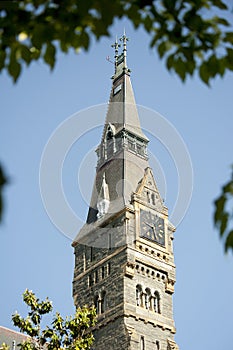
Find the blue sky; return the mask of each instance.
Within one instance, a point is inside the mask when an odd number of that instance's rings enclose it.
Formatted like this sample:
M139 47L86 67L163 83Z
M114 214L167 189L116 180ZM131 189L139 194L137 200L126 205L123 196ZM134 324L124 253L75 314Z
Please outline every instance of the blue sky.
M232 131L233 123L232 119L233 101L232 97L233 75L229 73L222 79L217 78L212 84L211 88L206 87L197 77L190 79L184 84L173 74L168 73L164 65L149 48L149 37L142 31L134 31L127 22L119 22L112 27L112 39L103 39L97 43L93 43L88 53L63 55L59 54L56 69L52 72L41 62L34 63L29 69L24 69L23 74L15 86L5 73L0 76L1 109L0 150L0 158L10 179L10 184L5 188L4 196L6 205L3 223L0 227L1 290L0 313L0 324L11 328L11 314L16 310L25 315L26 311L21 300L21 294L27 288L31 289L41 298L49 297L53 302L55 311L59 310L63 315L73 314L74 310L72 296L72 281L74 262L71 241L56 229L46 213L41 199L39 185L39 172L41 155L48 140L58 125L75 113L88 107L108 102L114 66L106 60L106 56L114 57L111 47L115 34L121 35L125 25L130 40L128 46L128 65L132 72L131 77L137 103L159 112L171 122L183 138L191 157L194 176L193 194L189 209L175 234L175 259L177 267L177 279L174 298L174 315L177 329L176 340L181 349L206 349L219 350L219 348L230 347L232 327L233 259L232 255L224 255L223 246L213 226L213 200L219 193L221 185L229 178L233 144ZM77 181L80 165L90 151L100 142L101 128L97 128L81 138L71 149L65 161L63 172L64 189L68 201L76 213L84 220L87 212L87 206L81 194ZM166 203L169 208L173 207L177 190L177 177L176 170L163 145L152 137L150 144L150 151L158 160L164 172L167 184ZM90 166L90 176L83 190L87 196L91 194L95 165L95 159L92 152L89 157L94 162ZM100 115L100 123L104 122L104 115ZM157 129L152 121L151 127Z

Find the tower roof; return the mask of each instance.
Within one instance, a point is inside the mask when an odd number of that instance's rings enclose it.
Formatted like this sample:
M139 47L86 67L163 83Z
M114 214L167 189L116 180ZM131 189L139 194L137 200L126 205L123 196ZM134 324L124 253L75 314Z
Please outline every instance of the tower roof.
M133 89L131 84L130 75L130 69L128 69L126 60L127 50L127 43L128 39L125 34L120 38L123 46L123 51L119 56L119 47L121 47L121 44L119 44L117 38L113 45L111 46L115 48L115 72L112 78L113 80L108 109L105 124L104 133L108 124L114 125L116 134L120 131L124 129L144 140L148 141L148 139L142 131L140 124L139 118L134 96Z

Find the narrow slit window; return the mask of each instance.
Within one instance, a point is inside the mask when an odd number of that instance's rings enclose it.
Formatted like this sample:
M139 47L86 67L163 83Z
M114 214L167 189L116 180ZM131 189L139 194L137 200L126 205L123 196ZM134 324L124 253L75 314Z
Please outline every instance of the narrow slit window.
M145 350L145 341L144 336L141 336L140 341L140 348L141 350Z
M106 278L105 277L105 268L103 265L101 269L102 279Z

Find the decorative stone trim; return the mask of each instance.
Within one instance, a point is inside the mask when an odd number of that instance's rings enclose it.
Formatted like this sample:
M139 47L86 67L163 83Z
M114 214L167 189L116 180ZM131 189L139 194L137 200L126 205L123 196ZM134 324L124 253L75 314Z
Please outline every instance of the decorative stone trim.
M168 257L167 253L161 251L157 251L155 247L154 249L141 242L142 236L139 242L138 240L136 243L136 246L140 251L160 260L166 262L168 262Z
M170 350L179 350L179 348L175 341L168 339L167 340L168 345L167 349Z
M134 277L135 268L135 264L130 262L127 262L124 268L124 272L125 276L130 277L130 278Z
M136 262L135 269L138 274L146 275L148 277L152 277L150 278L156 279L159 281L164 281L166 284L166 282L168 278L166 273L163 273L163 272L156 269L151 268L143 266L145 265L143 264L138 263L140 262Z
M165 291L168 293L173 294L174 292L174 287L175 281L168 279L166 281L165 287Z

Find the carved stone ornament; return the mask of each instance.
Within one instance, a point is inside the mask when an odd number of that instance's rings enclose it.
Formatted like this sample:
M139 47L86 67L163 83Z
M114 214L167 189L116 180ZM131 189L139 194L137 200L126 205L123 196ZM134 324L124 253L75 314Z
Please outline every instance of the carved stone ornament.
M168 343L167 350L179 350L179 348L175 341L168 339L167 342Z

